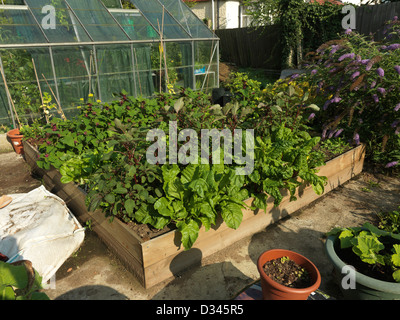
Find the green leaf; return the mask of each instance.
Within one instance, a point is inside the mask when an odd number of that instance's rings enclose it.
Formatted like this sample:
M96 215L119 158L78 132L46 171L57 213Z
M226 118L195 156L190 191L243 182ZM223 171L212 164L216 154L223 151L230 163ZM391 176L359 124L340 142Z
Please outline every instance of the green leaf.
M185 249L185 250L189 250L197 239L199 231L199 223L192 219L187 223L184 221L178 221L176 225L179 231L181 232L182 236L182 243Z
M133 212L135 205L135 201L131 199L129 199L125 201L124 206L128 214L131 215L133 214Z
M267 203L268 195L267 195L263 193L259 193L259 194L254 195L254 198L253 205L257 208L261 209L265 211L267 210Z
M352 247L353 245L351 241L354 237L352 230L348 229L346 229L342 231L339 236L341 247L343 249Z
M194 192L198 194L200 197L204 198L204 194L208 191L208 185L206 181L204 179L200 178L196 180L195 180L190 183L188 187Z
M125 194L129 191L127 189L121 186L117 186L114 190L115 193L120 194Z
M394 279L396 282L400 282L400 269L399 269L395 271L394 271L392 275Z
M73 147L75 146L74 139L72 136L73 135L67 135L60 139L61 142L68 145L69 146Z
M105 201L111 204L115 203L115 195L111 193L107 194L104 198Z
M168 217L172 217L173 215L173 211L170 209L168 200L164 197L163 197L159 199L154 203L154 208L163 216Z
M229 228L236 229L239 227L242 221L243 216L242 209L238 204L231 202L224 202L226 203L221 205L221 215L226 224Z
M385 264L383 256L378 254L379 251L384 249L384 245L380 242L376 236L370 234L366 231L361 231L357 237L351 240L353 244L353 252L357 254L364 263L374 264L379 263L383 265Z
M391 261L395 267L400 267L400 245L398 244L394 244L393 247L394 254L391 257Z

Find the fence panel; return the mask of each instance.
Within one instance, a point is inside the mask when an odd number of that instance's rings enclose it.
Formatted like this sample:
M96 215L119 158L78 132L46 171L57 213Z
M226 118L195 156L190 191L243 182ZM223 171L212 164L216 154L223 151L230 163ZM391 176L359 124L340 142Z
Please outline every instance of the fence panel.
M216 30L216 34L220 39L220 47L221 57L223 61L234 63L239 66L244 67L259 68L275 70L280 70L281 66L281 56L282 50L280 40L280 27L275 25L271 26L260 27L256 29L252 27L232 29L224 29Z
M384 4L356 7L356 31L364 35L368 35L371 33L375 34L374 39L376 41L382 40L385 34L383 34L385 22L389 20L392 20L394 16L400 17L400 2L393 2Z

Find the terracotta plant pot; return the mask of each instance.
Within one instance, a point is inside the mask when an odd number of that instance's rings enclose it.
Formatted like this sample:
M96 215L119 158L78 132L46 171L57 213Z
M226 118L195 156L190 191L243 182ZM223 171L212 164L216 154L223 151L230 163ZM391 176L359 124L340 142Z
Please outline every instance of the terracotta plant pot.
M276 249L263 252L256 263L260 274L263 298L265 300L306 300L312 292L317 290L319 288L321 281L321 276L319 271L313 263L303 256L293 251L281 249ZM267 261L283 257L286 256L305 269L310 275L312 285L306 288L299 288L301 289L287 287L278 283L273 280L264 272L263 267Z
M7 132L7 136L10 140L15 152L18 154L24 154L22 141L23 135L21 135L19 129L13 129Z

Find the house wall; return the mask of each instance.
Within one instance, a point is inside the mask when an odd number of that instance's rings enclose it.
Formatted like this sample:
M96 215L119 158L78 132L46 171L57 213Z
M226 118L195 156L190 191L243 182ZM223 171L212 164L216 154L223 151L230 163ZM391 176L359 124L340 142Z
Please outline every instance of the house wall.
M212 1L197 1L195 5L191 8L194 13L201 19L206 18L210 20L209 26L213 29L227 29L236 28L240 27L239 18L241 13L240 10L240 2L236 0L214 0L215 26L212 26L211 22L212 20Z

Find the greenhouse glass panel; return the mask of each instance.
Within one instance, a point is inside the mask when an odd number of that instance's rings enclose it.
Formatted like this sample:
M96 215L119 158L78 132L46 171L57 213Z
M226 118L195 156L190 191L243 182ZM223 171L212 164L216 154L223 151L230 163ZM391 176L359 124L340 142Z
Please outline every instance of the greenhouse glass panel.
M0 0L0 4L9 5L24 5L24 0Z
M175 39L190 38L190 37L186 30L169 14L167 10L164 10L162 5L158 1L140 0L130 0L141 12L145 18L149 21L156 30L161 31L163 38L170 39Z
M88 32L93 41L125 41L130 40L121 27L117 23L109 12L99 0L64 0L72 9L76 16Z
M214 35L208 28L186 5L183 1L179 0L159 0L165 7L178 21L186 30L193 38L214 38Z
M166 42L165 46L168 81L175 89L179 87L193 87L193 70L192 47L192 42Z
M13 125L12 113L10 110L10 106L8 95L7 95L3 79L0 76L0 130L3 131L9 127L11 128Z
M16 44L23 43L27 44L32 43L46 43L47 41L39 27L29 11L24 7L21 9L4 9L0 8L0 44Z
M140 13L138 10L124 10L116 11L112 10L111 13L131 39L136 40L152 40L160 38L159 34L151 25Z
M145 96L150 96L154 93L155 87L155 75L151 68L152 64L152 59L151 55L152 51L152 44L132 44L133 57L135 74L136 95Z
M132 64L132 51L130 45L108 45L106 46L97 46L96 50L98 65L101 97L101 100L108 101L115 100L123 90L127 91L130 95L135 95L134 74L134 70Z
M62 0L50 2L55 10L55 26L48 25L48 27L42 27L43 31L50 42L58 43L59 42L87 42L91 40L81 25L74 16L71 11ZM51 21L46 21L46 17L50 12L46 10L42 14L42 9L49 4L49 0L26 0L26 2L37 21L42 22L42 24L47 24Z
M106 7L109 8L122 8L122 5L121 0L101 0Z
M77 111L76 107L82 103L81 99L87 100L89 94L92 93L97 99L98 95L98 82L95 63L93 47L91 46L81 46L77 47L61 47L53 48L52 51L55 69L55 73L61 105L63 106L63 110L67 117L75 115Z
M41 97L39 91L33 66L32 57L29 51L22 49L13 49L11 50L0 50L1 61L4 68L4 73L9 91L18 115L21 121L26 122L30 122L37 118L40 118L41 108ZM7 95L6 98L1 100L8 103ZM44 52L47 52L48 57L48 49L44 49Z
M200 90L213 88L214 87L218 87L219 80L218 47L218 41L196 41L194 45L194 58L195 68L194 72L195 80L195 88Z

